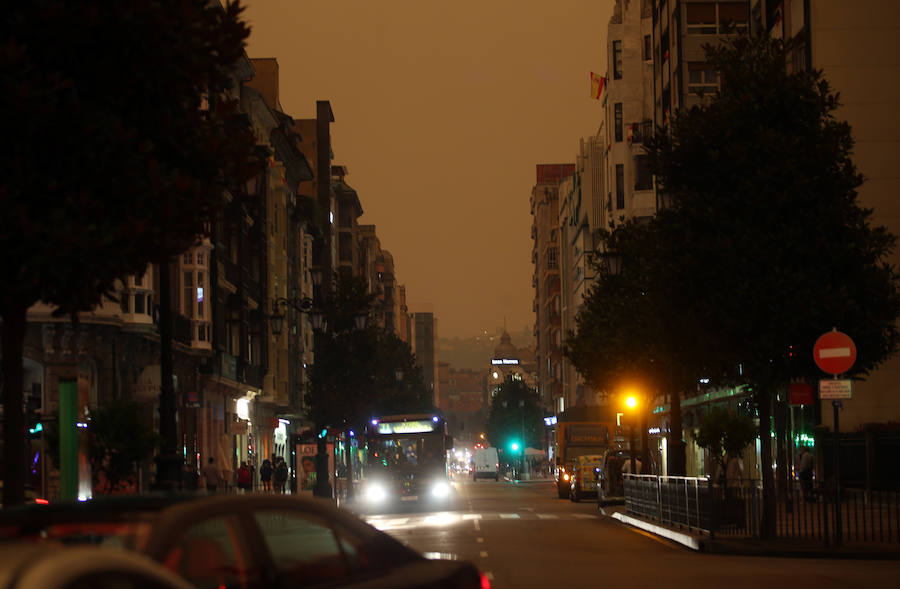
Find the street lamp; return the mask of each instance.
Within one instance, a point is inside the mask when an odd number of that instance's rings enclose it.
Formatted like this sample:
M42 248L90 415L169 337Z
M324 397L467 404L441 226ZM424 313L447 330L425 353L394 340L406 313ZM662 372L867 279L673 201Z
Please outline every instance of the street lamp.
M621 272L623 259L622 255L617 250L607 250L599 254L603 260L606 271L611 275L616 275Z

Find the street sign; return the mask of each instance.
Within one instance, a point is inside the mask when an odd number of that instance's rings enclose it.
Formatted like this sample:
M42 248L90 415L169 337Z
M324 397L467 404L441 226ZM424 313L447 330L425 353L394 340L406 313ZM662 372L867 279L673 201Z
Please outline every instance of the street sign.
M819 381L819 385L820 399L826 400L829 399L848 399L852 398L852 381L848 379L832 380L823 379Z
M794 405L815 404L815 399L814 390L810 384L804 382L802 383L790 383L789 389L790 399L790 404Z
M835 329L820 336L814 344L814 359L819 368L825 372L836 375L847 372L854 364L857 354L855 344L849 336Z

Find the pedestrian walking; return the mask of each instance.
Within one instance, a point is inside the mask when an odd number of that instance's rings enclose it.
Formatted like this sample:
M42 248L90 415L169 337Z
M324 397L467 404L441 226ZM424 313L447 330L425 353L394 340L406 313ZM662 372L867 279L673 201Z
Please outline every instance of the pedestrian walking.
M803 446L800 452L798 464L798 474L800 481L801 489L805 502L814 501L813 488L812 484L814 468L814 460L812 455L806 446Z
M219 470L215 464L214 458L210 457L207 464L203 468L201 472L204 478L208 494L214 494L219 486Z
M285 493L285 487L288 476L288 470L287 465L284 459L279 456L273 474L275 485L275 493Z
M263 488L265 492L271 491L271 480L273 472L273 467L271 462L268 458L265 459L260 467L259 474L260 472L260 478Z
M250 492L252 483L252 475L246 461L243 461L237 472L237 487L244 492Z

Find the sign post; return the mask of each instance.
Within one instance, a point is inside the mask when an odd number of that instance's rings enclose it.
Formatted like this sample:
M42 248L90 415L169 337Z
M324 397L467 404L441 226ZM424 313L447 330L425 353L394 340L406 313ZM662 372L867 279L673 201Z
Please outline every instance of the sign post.
M833 328L832 332L827 332L818 338L814 346L814 360L820 369L833 375L834 379L830 381L820 381L820 399L832 399L834 427L834 501L835 509L834 546L840 546L842 542L842 528L840 494L839 427L839 410L843 407L840 399L851 398L852 392L851 381L838 380L837 376L848 371L855 362L857 354L855 344L849 336Z

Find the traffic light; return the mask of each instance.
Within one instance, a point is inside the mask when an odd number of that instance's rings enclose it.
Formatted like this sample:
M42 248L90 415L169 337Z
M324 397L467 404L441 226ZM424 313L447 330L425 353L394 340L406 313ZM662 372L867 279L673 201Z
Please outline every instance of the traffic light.
M514 440L515 441L511 441L509 446L511 451L514 452L518 452L520 447L520 446L519 442Z
M34 438L39 437L43 430L40 408L41 408L41 397L39 385L35 384L32 391L26 398L25 414L26 422L26 431L29 437Z

